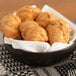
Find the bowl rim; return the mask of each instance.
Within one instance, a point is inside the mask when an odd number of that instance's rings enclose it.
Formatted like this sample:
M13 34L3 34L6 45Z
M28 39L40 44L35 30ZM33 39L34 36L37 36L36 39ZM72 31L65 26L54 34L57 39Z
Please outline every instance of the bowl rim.
M28 53L35 54L46 54L50 53L48 54L52 53L63 52L61 53L68 52L67 50L70 50L75 48L76 46L76 39L75 39L72 44L73 45L68 46L63 49L57 50L58 51L46 52L38 52L26 51L25 49L25 51L21 49L17 49L13 48L12 45L4 43L7 47L8 45L12 47L12 48L16 50L21 50Z

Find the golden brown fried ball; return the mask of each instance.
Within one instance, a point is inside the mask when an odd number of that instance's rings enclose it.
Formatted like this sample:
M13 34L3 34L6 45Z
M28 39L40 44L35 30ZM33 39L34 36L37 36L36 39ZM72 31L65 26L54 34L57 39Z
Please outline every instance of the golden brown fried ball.
M30 6L25 6L23 7L17 11L17 15L21 18L22 22L25 21L30 20L34 20L38 15L41 11L39 8Z
M55 19L57 20L50 21L51 26L52 25L56 25L60 27L59 28L63 31L64 36L67 32L71 33L71 29L68 23L61 19Z
M7 14L9 15L4 16L0 22L0 26L2 29L3 34L7 37L10 38L12 38L17 39L18 37L18 39L22 37L20 37L19 26L21 22L20 18L18 16L11 14Z
M37 26L40 26L34 21L24 21L26 22L22 22L19 28L20 28L20 31L25 33L28 29L33 28Z
M68 43L70 38L71 30L70 26L66 22L61 19L58 19L50 22L50 24L47 26L47 31L48 31L49 40L51 44L55 42L58 42L59 41L59 42ZM59 30L61 30L62 33L62 35L60 34L60 36L59 36ZM53 39L53 33L54 33L54 35L55 35ZM63 38L61 39L61 37ZM60 36L62 36L60 37ZM59 40L57 41L57 40ZM57 36L58 35L58 36ZM56 37L55 36L56 36Z
M50 44L53 44L55 42L62 42L63 44L64 40L63 33L61 29L57 26L53 26L49 25L47 27L47 31Z
M41 26L45 28L50 22L51 21L57 19L53 14L45 12L41 12L36 19L36 22Z
M71 29L68 23L67 24L64 20L60 19L56 19L58 20L51 21L50 24L50 25L54 26L52 25L57 26L62 30L64 38L64 42L67 43L69 42L71 31Z
M25 21L27 22L23 22L20 26L20 30L22 35L24 39L24 40L33 41L44 41L42 42L47 41L48 41L47 33L44 28L40 27L36 22L32 21Z

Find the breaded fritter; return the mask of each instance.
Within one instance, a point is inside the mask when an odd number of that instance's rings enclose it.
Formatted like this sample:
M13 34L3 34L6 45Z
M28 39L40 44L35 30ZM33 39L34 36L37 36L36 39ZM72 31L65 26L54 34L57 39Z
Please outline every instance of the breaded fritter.
M39 8L30 6L25 6L23 7L17 11L17 15L21 18L22 22L25 21L30 20L34 20L38 15L41 11Z
M47 29L48 36L50 44L52 44L56 42L62 42L63 44L64 40L63 33L61 29L57 26L54 26L48 25L46 29Z
M33 41L40 41L45 42L43 41L48 41L48 38L46 30L38 25L36 22L32 21L25 21L27 22L23 22L21 26L20 24L20 29L22 36L24 39L24 40Z
M55 19L57 20L50 21L51 26L52 25L56 25L60 27L59 28L63 31L64 36L68 31L70 33L71 32L71 28L70 28L69 24L62 19Z
M45 12L41 12L36 19L36 22L41 26L45 28L46 28L46 27L50 22L51 21L57 19L53 14Z
M69 42L70 37L71 33L71 29L68 23L61 19L57 19L57 20L52 21L51 20L50 25L55 26L57 26L62 30L64 38L64 42L67 43Z
M20 18L18 16L11 14L9 14L5 16L1 19L0 23L0 27L3 29L1 30L6 37L10 38L14 38L15 40L19 35L20 37L19 26L21 22Z

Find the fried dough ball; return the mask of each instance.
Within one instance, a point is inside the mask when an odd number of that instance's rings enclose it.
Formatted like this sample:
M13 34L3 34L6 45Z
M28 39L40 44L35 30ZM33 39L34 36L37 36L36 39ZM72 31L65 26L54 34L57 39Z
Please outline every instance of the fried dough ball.
M56 25L60 27L59 28L63 31L64 36L67 32L71 33L71 29L68 23L61 19L57 19L57 20L50 21L51 26L52 25Z
M44 28L40 27L36 22L32 21L28 21L24 22L21 24L20 29L22 35L24 39L24 40L31 41L40 41L45 42L43 41L48 41L48 38L47 33Z
M17 15L21 18L22 22L25 21L30 20L34 20L38 15L41 11L39 8L30 6L25 6L23 7L17 11Z
M46 29L47 29L48 36L50 44L53 44L55 42L62 42L63 44L64 40L63 33L61 29L57 26L54 26L48 25Z
M24 21L26 22L22 22L20 26L21 27L19 27L21 32L25 33L28 29L33 28L37 26L40 26L34 21Z
M41 26L45 28L50 22L51 21L57 19L53 14L45 12L41 12L36 19L36 22Z
M64 38L64 42L67 43L69 42L71 31L71 29L68 23L67 24L64 20L60 19L56 19L58 20L51 21L50 24L50 25L55 26L57 26L62 30Z
M64 36L64 43L68 43L70 39L70 33L67 32Z
M19 26L21 22L20 18L18 16L11 14L7 14L9 15L4 16L0 22L0 26L2 29L3 34L7 37L9 38L18 39L16 38L20 39L21 37L19 30Z

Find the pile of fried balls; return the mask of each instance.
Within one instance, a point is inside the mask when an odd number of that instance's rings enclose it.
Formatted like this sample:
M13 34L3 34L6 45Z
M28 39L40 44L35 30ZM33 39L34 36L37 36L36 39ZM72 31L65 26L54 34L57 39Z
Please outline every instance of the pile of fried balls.
M27 5L29 6L25 6L21 8L16 11L16 14L11 13L6 15L6 16L3 17L0 21L0 29L3 34L8 38L11 38L19 40L34 41L44 42L48 42L48 43L52 44L56 42L68 43L70 39L71 31L71 29L68 23L62 19L61 19L57 17L51 13L43 12L38 7L34 7Z

